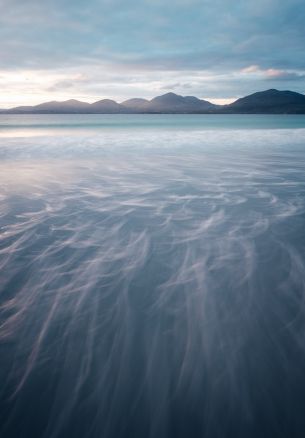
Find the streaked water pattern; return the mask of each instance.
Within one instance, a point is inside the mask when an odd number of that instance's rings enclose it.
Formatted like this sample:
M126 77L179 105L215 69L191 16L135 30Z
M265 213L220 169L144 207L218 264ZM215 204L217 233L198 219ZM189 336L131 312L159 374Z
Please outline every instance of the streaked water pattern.
M17 131L18 116L9 127L2 121L0 149L0 436L4 438L198 438L305 437L305 140L304 117L281 118L241 116L230 127L230 117L202 116L191 123L187 116L172 116L170 124L149 121L141 124L141 116L128 116L133 122L124 123L124 116L100 116L101 123L91 129L96 116L85 116L81 131L66 121L65 128L48 122L55 116L20 117L20 125L27 125L21 136Z

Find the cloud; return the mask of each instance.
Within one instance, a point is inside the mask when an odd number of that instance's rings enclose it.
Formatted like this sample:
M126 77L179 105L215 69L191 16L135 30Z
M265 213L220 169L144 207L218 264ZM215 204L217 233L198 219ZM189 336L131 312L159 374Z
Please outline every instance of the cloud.
M295 72L291 71L287 71L276 69L271 68L266 70L266 75L268 80L289 80L293 81L296 80L304 80L305 78L305 73Z
M0 69L7 72L6 80L1 82L2 90L7 89L0 96L2 103L13 100L25 104L30 97L70 97L83 96L89 99L113 93L113 97L127 98L134 93L149 97L161 90L172 90L219 98L229 98L262 89L266 81L304 92L305 50L304 30L305 14L304 0L249 0L245 2L226 0L173 0L169 2L158 0L79 0L0 0L0 28L1 48ZM8 78L18 73L22 78L25 72L31 72L32 80L14 85Z
M284 70L273 68L262 69L257 65L251 65L240 70L241 74L245 75L249 75L253 77L258 77L264 80L275 81L290 81L305 80L305 71L298 71Z
M260 69L258 65L251 65L251 66L244 68L240 71L243 73L256 73L260 71Z

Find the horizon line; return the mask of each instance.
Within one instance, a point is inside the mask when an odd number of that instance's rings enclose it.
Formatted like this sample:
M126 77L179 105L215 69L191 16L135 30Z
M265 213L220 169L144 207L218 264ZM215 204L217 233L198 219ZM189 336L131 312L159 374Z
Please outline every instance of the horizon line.
M123 100L119 99L117 100L109 97L97 98L97 100L92 100L92 102L72 97L67 99L61 100L57 100L55 97L53 100L43 101L33 104L25 104L17 105L10 107L4 107L0 106L0 111L7 111L12 110L17 108L28 107L33 107L49 103L59 103L59 104L68 102L73 101L86 104L91 105L98 102L105 101L110 101L114 102L119 105L121 105L130 100L137 99L141 99L150 102L156 98L161 97L168 95L173 95L185 98L186 97L195 97L200 100L205 101L217 106L224 106L229 105L237 101L238 99L249 96L253 94L273 90L282 92L289 91L291 92L293 90L280 90L273 88L268 89L260 91L256 91L250 94L243 96L231 98L221 98L199 97L192 95L184 95L180 94L170 91L163 94L157 95L151 98L135 97L131 97L127 99ZM303 93L295 92L296 93L304 95ZM222 103L219 102L222 101Z

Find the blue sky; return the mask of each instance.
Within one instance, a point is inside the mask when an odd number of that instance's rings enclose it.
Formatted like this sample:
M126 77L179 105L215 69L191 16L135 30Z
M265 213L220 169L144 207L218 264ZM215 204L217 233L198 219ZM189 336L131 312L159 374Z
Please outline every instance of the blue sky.
M151 97L170 91L185 95L195 95L202 98L231 100L246 94L269 88L290 89L305 93L305 0L167 0L42 0L0 0L0 107L31 103L37 103L47 100L74 98L92 101L109 96L119 101L132 97Z

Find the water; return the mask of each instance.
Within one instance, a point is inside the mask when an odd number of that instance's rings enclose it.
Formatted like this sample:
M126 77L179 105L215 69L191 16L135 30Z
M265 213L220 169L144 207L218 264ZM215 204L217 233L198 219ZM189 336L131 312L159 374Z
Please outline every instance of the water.
M58 115L55 114L51 115L0 115L0 137L17 136L61 135L65 134L70 135L72 130L79 135L98 134L102 132L127 130L132 129L132 132L149 128L152 130L181 131L223 130L232 129L236 130L243 129L296 129L305 128L305 119L304 115L203 115L187 115L159 114L151 115L147 114L139 115L70 115L64 114Z
M0 436L4 438L128 438L219 438L304 437L305 421L305 116L49 116L0 116Z

